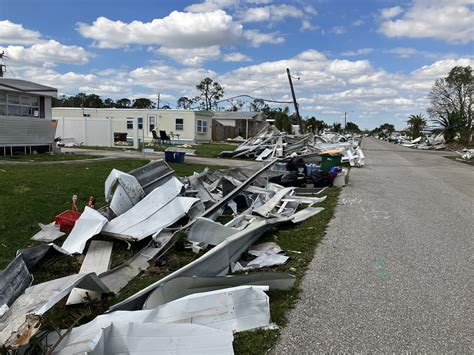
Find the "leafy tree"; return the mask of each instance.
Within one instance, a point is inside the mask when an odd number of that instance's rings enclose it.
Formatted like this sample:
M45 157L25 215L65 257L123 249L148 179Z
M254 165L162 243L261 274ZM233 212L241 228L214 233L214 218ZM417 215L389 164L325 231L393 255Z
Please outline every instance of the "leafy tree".
M161 109L170 109L172 108L168 105L166 104L162 106Z
M464 123L459 114L454 112L450 112L445 115L433 119L433 121L438 127L433 130L433 133L438 134L443 134L446 143L450 143L454 142L454 140L458 132L462 130L464 126Z
M215 107L219 99L223 97L224 93L224 89L219 83L215 82L210 78L206 76L196 87L199 92L200 90L200 95L196 96L194 100L195 102L199 102L201 107L205 110L211 110L213 106Z
M262 99L255 98L250 104L250 110L254 112L261 112L268 113L271 109L267 103Z
M341 124L342 123L334 123L332 126L332 131L336 133L338 133L342 131Z
M99 95L93 94L85 95L85 96L83 104L83 107L94 108L100 108L104 107L104 104L102 100Z
M242 110L243 106L244 106L244 102L240 100L231 100L230 103L230 107L226 109L226 111L235 112Z
M270 118L274 119L275 126L281 131L287 132L288 133L292 133L292 121L288 114L290 108L286 107L284 109L278 108L272 111L269 116Z
M155 108L155 106L153 102L149 99L147 98L138 98L133 101L133 103L132 108L143 109L151 109Z
M312 132L316 134L320 134L324 129L326 126L325 122L321 120L318 120L314 117L310 117L312 118L307 119L305 125L305 126L308 130L308 127Z
M106 109L107 108L113 108L115 105L114 101L112 100L114 99L108 98L103 101L103 104Z
M192 105L193 105L193 100L188 98L189 97L180 97L177 102L177 108L187 109L191 109Z
M419 115L410 115L408 120L407 122L409 126L409 129L412 139L415 139L421 136L422 129L423 130L426 126L426 122L427 123L422 114L417 114Z
M345 129L348 132L355 133L359 133L360 131L360 129L357 124L356 124L352 122L347 122Z
M119 108L130 108L131 106L131 100L130 100L127 98L123 98L116 101L116 107Z
M443 78L437 79L431 91L428 96L431 104L427 111L432 120L440 119L443 122L447 122L449 113L458 115L458 119L462 122L462 127L458 129L461 136L461 141L466 144L470 141L472 135L473 125L473 114L472 110L474 87L474 77L470 66L465 67L459 66L455 66L450 72L447 77ZM449 119L453 120L453 116Z
M395 131L395 128L393 124L385 123L371 131L371 135L381 136L388 137Z

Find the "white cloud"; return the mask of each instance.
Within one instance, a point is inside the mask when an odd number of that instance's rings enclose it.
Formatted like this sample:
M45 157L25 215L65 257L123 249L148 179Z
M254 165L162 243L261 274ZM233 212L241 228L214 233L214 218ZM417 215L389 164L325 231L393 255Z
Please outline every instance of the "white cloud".
M251 58L244 54L236 52L232 53L230 53L223 56L223 61L226 62L242 62L251 61Z
M24 28L21 24L17 24L13 23L8 20L0 21L0 43L7 44L31 44L36 43L40 41L41 35L39 32L27 29Z
M305 19L303 20L302 21L302 25L301 23L300 31L312 30L316 30L319 29L319 26L315 25L312 24L309 20Z
M371 48L363 48L353 51L348 51L341 53L344 56L349 56L347 57L354 56L358 56L370 54L375 49Z
M30 47L18 46L10 46L2 48L8 55L12 63L16 66L28 65L49 66L53 66L60 63L67 64L86 64L91 56L91 54L87 53L82 47L76 46L70 46L64 45L54 40L47 41L35 44Z
M217 10L222 9L236 5L239 3L239 0L205 0L204 2L196 4L192 4L192 5L186 7L185 10L191 12L209 12Z
M266 43L275 44L279 44L285 42L285 39L281 36L275 33L262 33L258 30L246 30L248 31L244 31L243 36L249 42L252 47L259 47L263 44Z
M396 7L386 8L381 10L380 12L380 16L384 19L389 19L397 16L403 12L405 10L399 6L394 6Z
M330 31L330 33L333 33L338 35L343 34L347 32L346 28L343 26L333 26Z
M97 18L92 25L79 23L77 28L82 36L93 39L96 46L103 48L117 48L133 44L152 45L160 45L170 48L192 48L207 47L217 45L230 45L242 36L242 25L234 21L232 17L222 10L216 10L211 12L201 13L189 13L174 11L162 19L155 19L150 22L133 21L127 24L121 21L113 21L104 17Z
M288 17L293 18L300 18L304 16L304 12L300 9L294 6L290 5L283 4L277 6L273 5L262 7L249 8L244 11L240 15L242 22L265 22L269 21L274 22L278 22L283 20Z
M394 54L400 58L405 59L410 58L415 56L428 58L433 59L438 57L440 56L436 54L431 52L426 51L418 50L414 48L406 47L398 47L387 50L388 53L390 53Z
M359 20L356 20L352 22L352 26L358 27L364 24L365 22L361 19L357 19Z
M329 65L327 69L328 71L337 75L346 76L351 76L360 74L368 72L372 69L370 63L366 60L359 60L355 61L341 60L337 59L332 61Z
M388 20L383 22L378 31L389 37L431 38L443 40L450 43L468 43L474 39L474 12L468 4L472 4L472 0L454 0L450 1L436 0L415 0L414 5L405 12L402 18L395 20Z
M170 57L179 63L188 66L201 66L205 61L214 60L220 57L221 53L220 52L219 46L212 46L210 47L205 47L192 49L172 48L162 47L155 51L158 53Z

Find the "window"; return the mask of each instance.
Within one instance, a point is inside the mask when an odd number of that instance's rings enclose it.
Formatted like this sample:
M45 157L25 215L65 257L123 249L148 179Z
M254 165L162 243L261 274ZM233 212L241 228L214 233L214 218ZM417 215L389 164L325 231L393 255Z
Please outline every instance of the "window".
M138 129L141 130L143 129L143 118L139 117L140 118L137 118Z
M39 117L39 98L36 96L22 96L14 94L10 94L0 93L0 115L18 116L29 117Z
M184 127L184 119L182 118L176 118L175 130L178 131L183 131Z
M91 117L91 115L87 113L83 113L83 117Z
M150 132L154 130L156 125L156 117L154 116L149 116L149 130Z
M207 120L197 120L197 124L196 131L198 133L207 133Z
M133 119L127 119L127 129L133 129Z

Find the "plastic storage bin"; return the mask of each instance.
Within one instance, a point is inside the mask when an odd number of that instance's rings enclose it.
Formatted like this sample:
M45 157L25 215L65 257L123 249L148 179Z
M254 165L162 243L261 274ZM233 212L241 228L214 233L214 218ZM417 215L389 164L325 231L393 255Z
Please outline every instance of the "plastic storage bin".
M75 211L69 210L68 210L61 213L55 217L55 224L59 224L60 226L60 231L66 233L70 232L81 215L81 213Z
M185 152L181 152L165 151L165 160L166 162L175 163L184 163L185 157Z

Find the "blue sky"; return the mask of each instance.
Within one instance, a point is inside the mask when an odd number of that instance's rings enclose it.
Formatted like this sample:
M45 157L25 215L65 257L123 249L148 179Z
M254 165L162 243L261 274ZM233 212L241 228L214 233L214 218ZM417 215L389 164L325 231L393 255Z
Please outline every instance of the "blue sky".
M446 76L454 65L474 65L474 0L421 0L407 1L375 0L371 1L247 0L164 1L84 0L73 2L54 0L1 0L0 5L0 50L6 50L9 75L57 87L60 93L71 95L79 92L94 93L115 99L145 97L155 100L157 92L173 108L180 96L194 97L197 93L194 86L207 75L225 87L225 98L243 94L269 99L289 101L291 97L285 70L289 67L295 77L301 77L294 84L302 115L319 117L329 123L344 121L344 112L362 128L373 128L385 122L394 123L397 128L403 128L408 114L424 113L430 102L425 98L436 78Z

